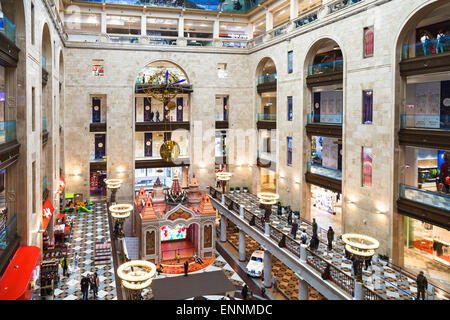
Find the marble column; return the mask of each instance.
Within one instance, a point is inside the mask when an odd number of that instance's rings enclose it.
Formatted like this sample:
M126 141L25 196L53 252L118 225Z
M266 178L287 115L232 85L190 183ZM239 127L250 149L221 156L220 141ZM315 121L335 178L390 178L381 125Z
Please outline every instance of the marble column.
M268 10L266 10L266 32L272 30L273 28L273 13Z
M298 16L298 0L290 0L290 20L293 20L297 18Z
M221 220L220 227L220 241L222 242L226 242L227 240L226 229L227 231L227 220L225 216L221 215L220 222Z
M306 263L307 249L306 251L307 245L305 244L301 244L300 247L300 261L304 263Z
M246 246L246 242L245 233L243 230L239 229L239 261L241 262L245 262L246 258L246 252L245 250Z
M364 300L364 294L363 287L362 283L356 280L355 279L355 283L354 298L352 299L357 300Z
M263 269L264 275L264 281L263 283L266 288L270 288L272 285L272 269L271 271L272 265L272 254L266 249L264 249L264 259L263 257L264 263L264 271Z
M308 300L308 284L301 276L296 273L295 275L296 275L299 280L298 295L298 300Z

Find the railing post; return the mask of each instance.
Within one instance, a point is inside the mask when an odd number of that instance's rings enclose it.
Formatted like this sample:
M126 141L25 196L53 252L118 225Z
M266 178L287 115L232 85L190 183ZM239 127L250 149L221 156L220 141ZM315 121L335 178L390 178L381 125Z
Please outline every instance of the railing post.
M225 205L225 196L226 195L222 194L222 205Z
M239 208L240 216L243 220L244 218L244 206L242 205L241 204Z
M307 250L306 252L307 245L305 244L301 244L300 247L300 261L304 263L306 263L307 259Z
M222 242L226 242L227 240L226 234L227 228L227 220L225 216L221 215L220 231L220 241Z
M265 235L269 237L270 237L270 224L269 222L265 222L264 224L265 228Z
M354 300L364 300L364 295L363 284L355 279L354 290Z
M263 283L266 288L270 288L272 285L272 270L271 272L272 266L272 254L266 249L268 248L264 248L264 259L263 257L264 265L264 271L263 269L264 276L263 274L264 278Z
M308 285L307 283L299 274L295 273L295 274L299 280L298 293L298 300L308 300Z

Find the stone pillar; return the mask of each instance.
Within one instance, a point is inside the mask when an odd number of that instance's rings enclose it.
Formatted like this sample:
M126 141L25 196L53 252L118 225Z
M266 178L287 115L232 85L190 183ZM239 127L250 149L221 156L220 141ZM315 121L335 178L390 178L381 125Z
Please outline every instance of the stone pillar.
M297 276L299 280L298 295L298 300L308 300L309 295L308 294L308 285L306 281L299 275L296 272L296 276Z
M244 206L242 205L240 205L240 216L243 220L244 218Z
M253 39L253 37L254 27L252 23L248 23L248 38L249 40Z
M222 242L226 242L227 240L226 234L227 226L227 220L225 216L221 215L220 231L220 241Z
M106 34L107 32L107 19L106 12L102 12L101 15L101 32L102 34Z
M300 261L304 263L306 263L306 262L307 250L306 252L307 245L305 244L301 244L300 247Z
M354 300L364 300L364 294L363 287L362 283L356 280L355 281L355 285L354 283L355 288L354 293Z
M225 201L224 194L222 194L222 205L225 205Z
M270 288L272 285L272 274L271 270L272 264L272 254L266 249L264 249L264 259L263 257L264 263L264 281L263 283L266 288Z
M180 38L184 38L184 16L180 16L178 22L178 37Z
M244 262L245 262L246 258L246 250L245 252L246 244L245 233L243 230L239 229L239 261Z
M268 237L270 237L270 222L266 222L264 223L265 229L265 235Z
M147 36L147 25L146 25L147 20L147 16L144 12L141 16L141 36Z
M272 13L268 10L266 10L266 32L272 30L273 28L273 13Z
M219 24L219 20L220 19L216 18L213 23L213 39L218 39L219 37L219 29L220 31Z
M291 21L297 18L298 16L298 0L290 0L290 19Z

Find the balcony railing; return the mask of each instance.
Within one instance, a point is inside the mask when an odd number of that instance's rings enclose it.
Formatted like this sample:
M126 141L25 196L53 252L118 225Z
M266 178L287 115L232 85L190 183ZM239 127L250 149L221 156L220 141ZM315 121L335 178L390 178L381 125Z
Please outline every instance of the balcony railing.
M115 43L131 43L129 44L139 43L139 40L140 36L134 35L112 35L110 34L109 36L110 42Z
M212 46L213 40L214 39L208 39L208 40L201 38L194 38L196 39L191 38L189 39L187 39L187 46L194 46L207 47Z
M308 66L308 76L313 75L327 73L342 71L343 71L343 60L334 60L336 61L331 61L318 64L314 65Z
M426 205L450 211L450 194L446 194L423 190L413 187L400 184L400 197L409 200L417 202Z
M408 128L420 128L431 129L450 130L450 116L448 115L406 115L402 114L401 117L401 128L405 129Z
M403 45L402 50L402 59L408 59L425 56L428 56L450 52L450 36L445 36L439 39L432 39L428 40L423 43L421 42L407 45Z
M277 81L277 75L275 72L274 74L259 76L257 82L258 80L257 84L261 84L270 83Z
M363 0L339 0L329 5L329 13L333 13L342 9L346 8L351 5L359 2Z
M307 124L317 123L336 124L342 124L343 115L341 114L324 114L320 113L322 114L307 114Z
M276 121L277 117L277 114L257 113L257 121Z
M42 118L42 132L47 131L47 120L46 118Z
M16 122L14 121L7 121L5 122L0 122L0 143L4 143L15 140L17 138L16 135Z
M276 162L276 153L274 152L270 152L257 150L257 155L260 160L264 160L274 162Z
M2 252L16 239L17 235L17 220L16 216L14 216L6 227L1 229L0 234L0 258Z
M307 165L307 172L327 177L338 180L342 180L342 171L336 169L325 167L312 163L308 162Z
M270 38L274 38L284 34L287 32L287 28L289 24L290 23L284 23L283 25L269 32L269 34Z
M247 48L247 46L248 40L238 39L225 39L221 38L222 42L222 47L233 48Z
M227 113L219 112L221 113L216 113L216 121L228 121L228 115Z
M90 124L91 123L106 123L106 115L102 115L96 116L92 115L91 120Z
M3 13L3 17L1 18L0 19L0 32L2 33L10 40L14 43L15 43L16 33L16 27Z
M306 14L294 21L295 28L297 28L303 26L312 22L318 19L318 11L315 12Z

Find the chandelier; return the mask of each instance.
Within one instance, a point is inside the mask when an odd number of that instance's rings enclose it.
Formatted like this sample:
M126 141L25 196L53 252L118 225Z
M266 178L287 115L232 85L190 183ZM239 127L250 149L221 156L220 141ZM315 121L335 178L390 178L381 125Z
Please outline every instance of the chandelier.
M178 84L183 82L187 79L179 79L177 75L170 73L161 66L157 71L150 75L146 84L149 85L145 87L144 91L147 97L147 99L151 97L162 102L165 108L172 110L176 108L176 103L170 100L174 99L182 90Z

